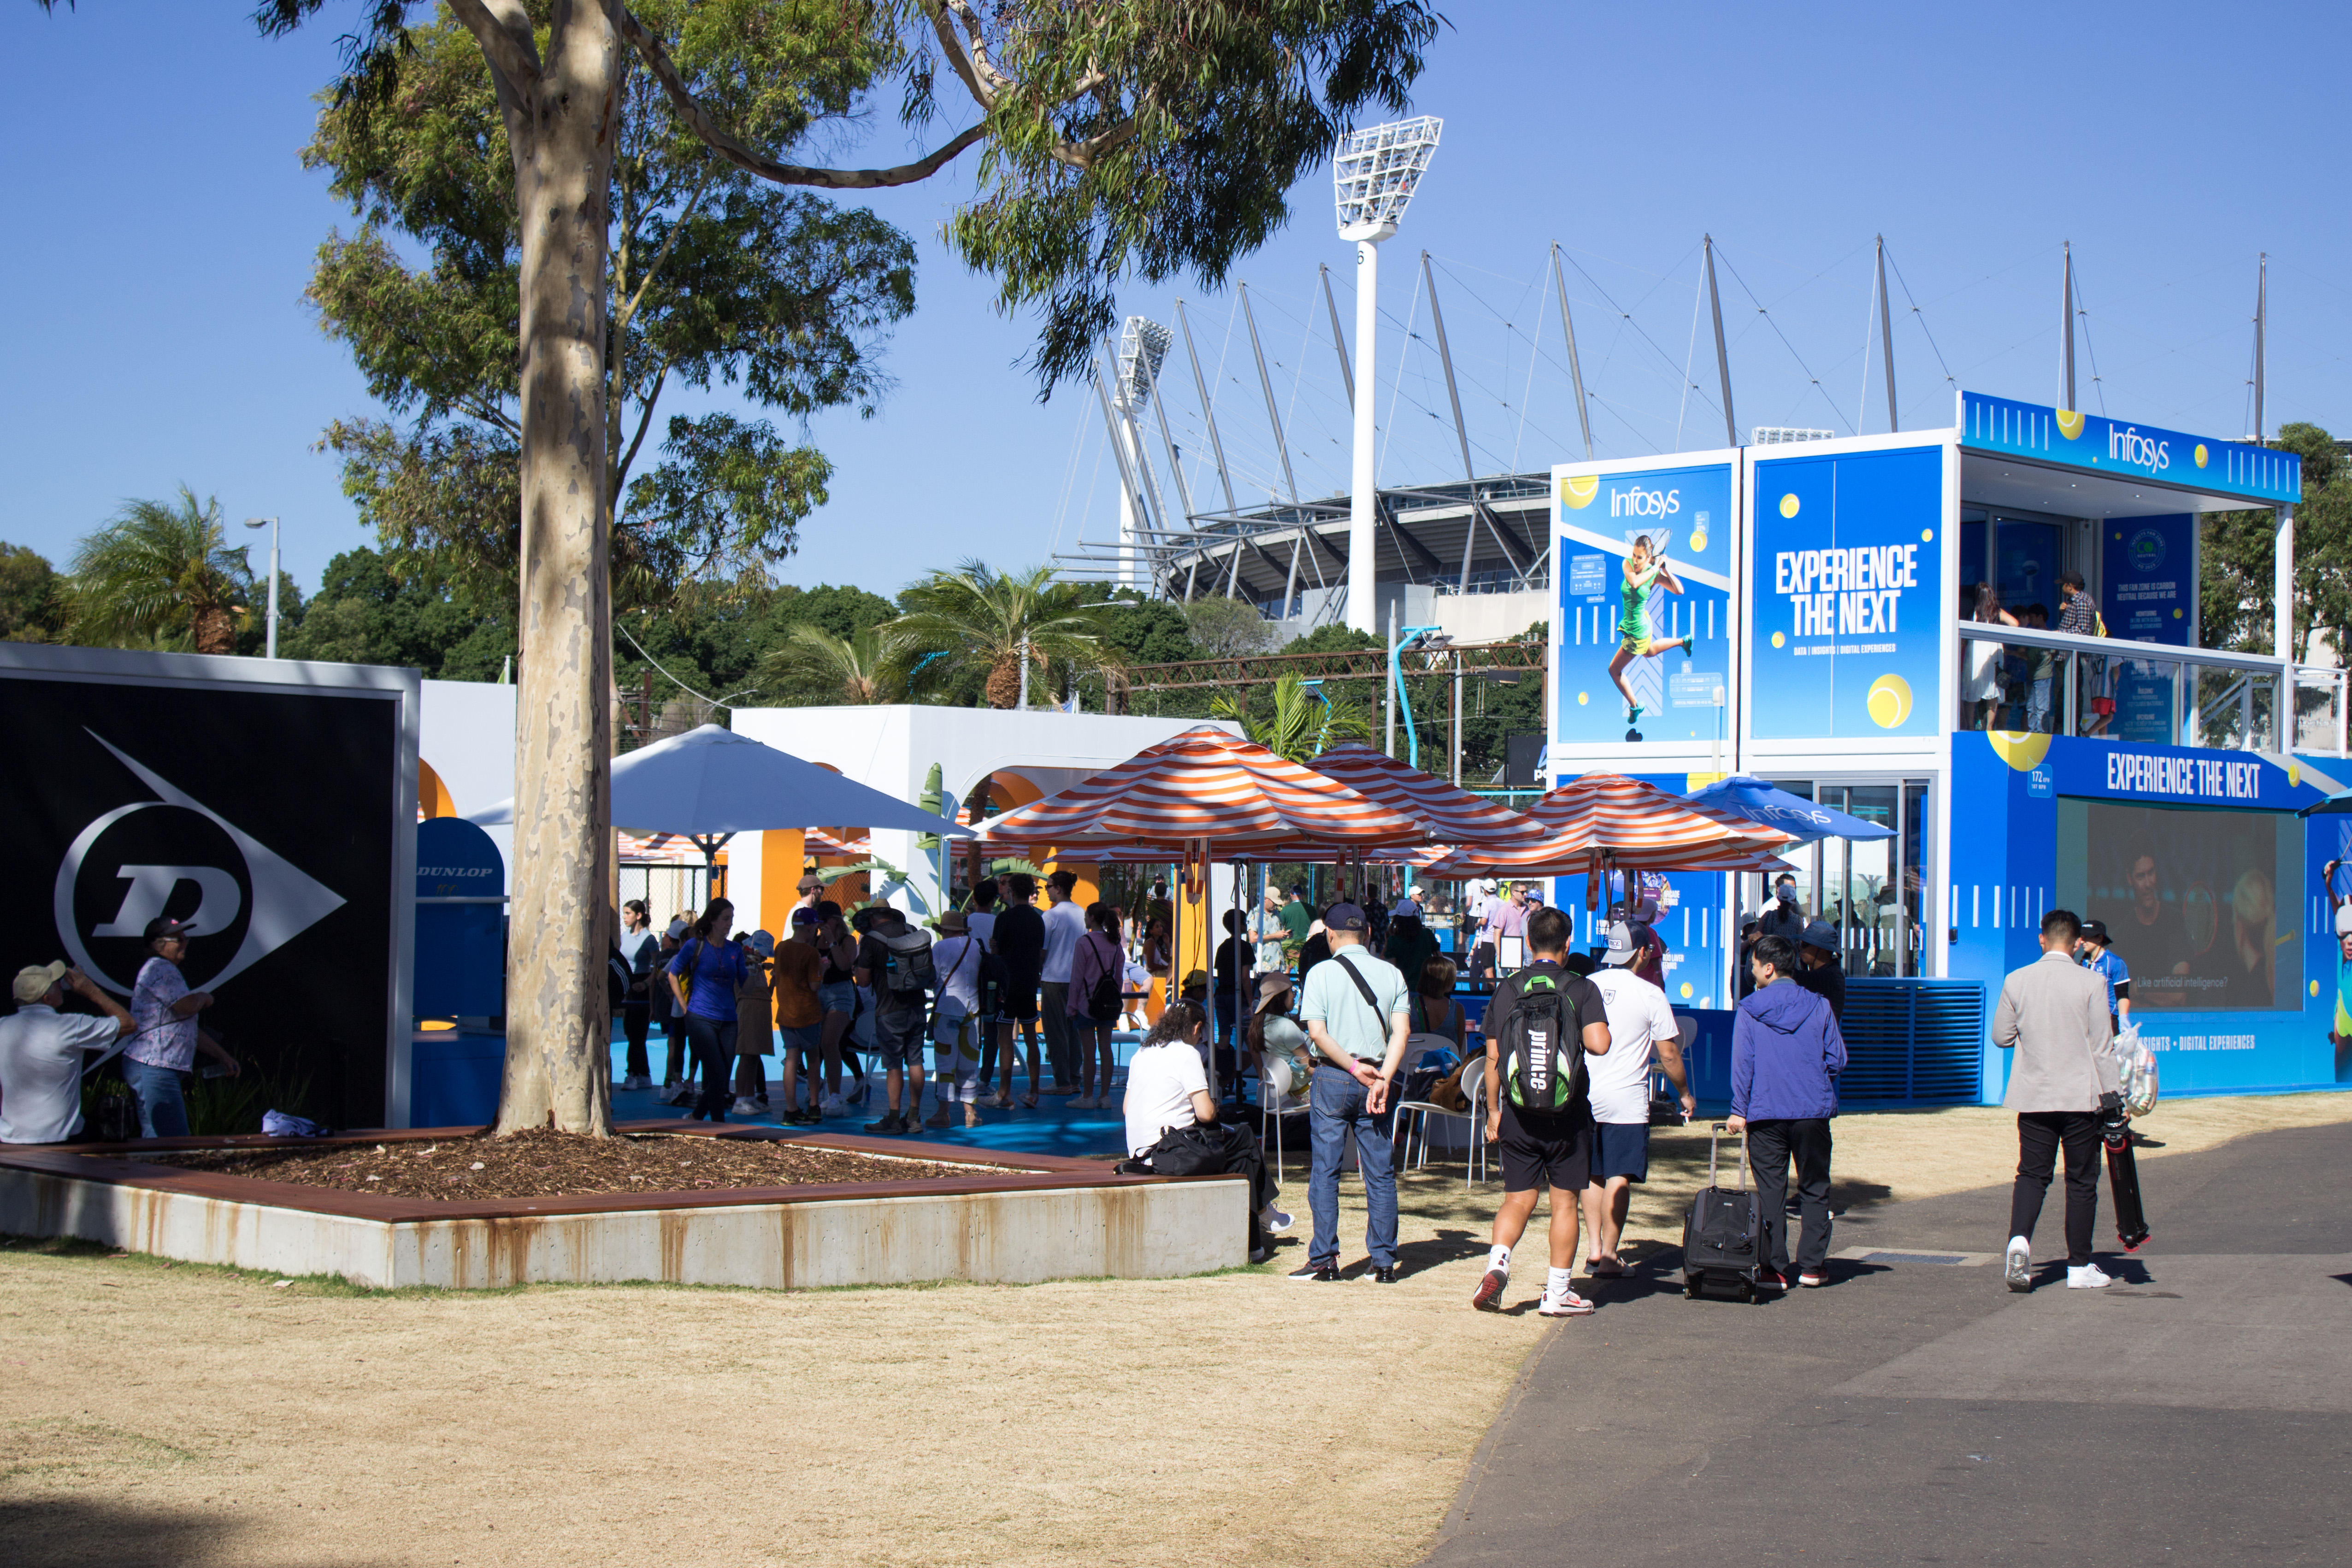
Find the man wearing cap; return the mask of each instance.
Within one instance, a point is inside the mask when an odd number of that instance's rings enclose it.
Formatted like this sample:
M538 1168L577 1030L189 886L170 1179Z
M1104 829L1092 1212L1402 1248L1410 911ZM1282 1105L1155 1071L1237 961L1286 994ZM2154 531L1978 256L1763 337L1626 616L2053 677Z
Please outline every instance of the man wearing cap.
M1354 1133L1368 1207L1367 1244L1370 1265L1365 1279L1383 1285L1396 1282L1398 1218L1391 1128L1384 1121L1409 1036L1409 989L1401 972L1364 948L1368 922L1362 908L1341 901L1326 911L1325 925L1332 957L1315 967L1303 983L1300 1015L1318 1058L1309 1086L1312 1160L1309 1194L1314 1233L1307 1264L1289 1277L1298 1281L1339 1281L1339 1173L1348 1137Z
M1382 955L1411 981L1418 981L1429 961L1441 955L1442 950L1433 932L1427 929L1423 907L1417 898L1410 895L1400 899L1393 907Z
M2095 919L2083 921L2075 950L2077 961L2105 981L2111 1024L2117 1033L2129 1025L2131 974L2122 957L2112 950L2108 931L2103 921Z
M1588 1059L1589 1096L1594 1125L1589 1184L1581 1194L1592 1276L1608 1279L1624 1272L1617 1250L1630 1204L1630 1185L1646 1183L1650 1104L1649 1079L1654 1051L1657 1067L1675 1088L1685 1118L1697 1110L1683 1062L1679 1027L1664 990L1642 977L1635 967L1644 950L1629 923L1619 921L1608 927L1604 965L1594 972L1589 983L1601 996L1611 1044L1608 1053Z
M784 1107L778 1119L784 1125L813 1125L822 1121L821 1033L824 1013L820 989L824 964L817 942L824 919L814 907L803 906L792 910L786 941L775 946L770 971L774 1022L781 1044L781 1076ZM798 1106L799 1083L805 1077L810 1102L806 1111Z
M1801 931L1798 947L1799 965L1789 977L1801 987L1821 996L1830 1004L1833 1018L1842 1026L1847 980L1836 961L1838 940L1835 929L1824 920L1809 920Z
M139 1027L123 1053L124 1075L138 1102L142 1137L181 1137L189 1131L181 1075L192 1069L194 1055L200 1050L220 1061L233 1077L239 1070L236 1061L199 1028L194 1016L215 1001L210 993L190 991L179 967L194 926L158 916L144 930L152 955L142 964L134 983L130 1011Z
M19 970L12 986L18 1011L0 1023L0 1142L26 1144L66 1142L82 1132L80 1083L84 1052L103 1051L137 1027L131 1015L77 970L59 961ZM68 989L98 1005L105 1017L58 1013Z

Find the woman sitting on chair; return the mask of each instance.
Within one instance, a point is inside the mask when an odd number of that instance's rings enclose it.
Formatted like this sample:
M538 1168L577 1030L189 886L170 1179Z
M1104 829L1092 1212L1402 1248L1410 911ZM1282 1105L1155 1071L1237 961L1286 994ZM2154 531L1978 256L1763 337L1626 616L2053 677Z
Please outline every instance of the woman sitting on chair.
M1258 981L1258 1000L1246 1033L1244 1066L1256 1068L1261 1083L1261 1110L1276 1110L1264 1088L1270 1082L1269 1073L1278 1062L1287 1072L1275 1075L1288 1078L1286 1092L1294 1101L1304 1099L1308 1082L1309 1044L1303 1029L1288 1014L1294 992L1286 973L1267 973Z

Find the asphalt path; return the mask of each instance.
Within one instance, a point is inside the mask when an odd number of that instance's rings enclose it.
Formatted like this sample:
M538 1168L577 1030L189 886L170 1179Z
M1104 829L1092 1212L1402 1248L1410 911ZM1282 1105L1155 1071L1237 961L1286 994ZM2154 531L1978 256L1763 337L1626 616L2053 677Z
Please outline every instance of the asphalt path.
M1996 1256L2006 1233L2008 1185L1853 1213L1836 1222L1830 1284L1754 1305L1685 1300L1672 1250L1627 1280L1596 1282L1594 1316L1551 1323L1532 1314L1541 1269L1508 1293L1537 1342L1427 1560L1437 1568L1572 1562L2155 1564L2221 1561L2343 1564L2352 1520L2352 1124L2256 1134L2203 1153L2140 1160L2152 1241L2129 1258L2119 1255L2103 1175L2099 1259L2118 1280L2103 1292L2063 1288L2063 1178L2053 1183L2037 1234L2037 1289L2022 1297L2004 1289ZM1834 1256L1867 1250L1978 1259L1956 1264Z

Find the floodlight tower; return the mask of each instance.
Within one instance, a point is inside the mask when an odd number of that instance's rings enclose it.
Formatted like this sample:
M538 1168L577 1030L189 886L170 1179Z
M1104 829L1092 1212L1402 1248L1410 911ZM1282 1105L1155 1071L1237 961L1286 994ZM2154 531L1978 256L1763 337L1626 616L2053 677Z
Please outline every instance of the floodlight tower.
M1139 315L1126 317L1112 353L1113 395L1106 414L1121 475L1118 585L1148 592L1156 575L1139 570L1139 560L1156 557L1179 522L1167 514L1143 442L1139 419L1151 402L1159 373L1171 342L1171 329ZM1157 414L1180 501L1188 514L1191 510L1162 409Z
M1377 494L1374 470L1378 244L1393 235L1438 144L1443 121L1424 116L1352 132L1345 137L1333 165L1339 235L1357 246L1357 331L1353 406L1354 416L1346 617L1348 626L1364 632L1378 632L1374 576Z

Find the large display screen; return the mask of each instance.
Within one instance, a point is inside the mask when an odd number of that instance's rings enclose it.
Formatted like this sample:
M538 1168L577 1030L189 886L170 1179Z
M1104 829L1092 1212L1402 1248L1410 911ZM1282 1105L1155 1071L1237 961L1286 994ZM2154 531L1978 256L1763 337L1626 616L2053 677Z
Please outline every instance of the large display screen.
M2057 803L2057 902L2107 924L2115 951L2130 969L2135 1010L2300 1010L2302 1004L2303 842L2300 819L2289 813L2123 804L2063 796Z

